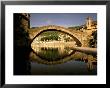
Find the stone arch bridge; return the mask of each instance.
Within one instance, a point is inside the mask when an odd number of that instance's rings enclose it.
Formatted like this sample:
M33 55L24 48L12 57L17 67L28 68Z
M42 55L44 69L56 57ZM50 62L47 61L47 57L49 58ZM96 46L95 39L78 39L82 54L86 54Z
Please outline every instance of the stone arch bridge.
M88 46L88 43L87 34L83 32L77 30L69 29L64 27L53 25L47 25L49 26L44 26L32 29L29 30L29 36L31 40L32 41L43 32L53 30L59 31L67 34L71 36L76 42L79 46L85 46L83 47Z

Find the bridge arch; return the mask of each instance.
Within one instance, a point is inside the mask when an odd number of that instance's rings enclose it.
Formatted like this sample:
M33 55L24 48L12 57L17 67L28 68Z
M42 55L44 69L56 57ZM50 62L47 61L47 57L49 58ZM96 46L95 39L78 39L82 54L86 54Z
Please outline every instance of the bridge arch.
M79 39L76 38L74 34L69 31L68 32L68 28L65 28L60 26L52 25L47 25L49 26L45 26L39 27L40 30L36 32L36 36L32 39L31 43L32 43L34 39L40 35L42 33L46 31L57 31L62 32L69 35L70 36L75 40L77 45L80 46L82 46L82 44Z

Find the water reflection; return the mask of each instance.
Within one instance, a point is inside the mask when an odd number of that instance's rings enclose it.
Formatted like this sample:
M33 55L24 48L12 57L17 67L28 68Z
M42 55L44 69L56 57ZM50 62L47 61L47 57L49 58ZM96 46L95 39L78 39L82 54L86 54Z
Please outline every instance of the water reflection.
M68 48L66 48L64 44L60 44L59 46L57 42L57 45L53 44L52 42L50 46L49 44L50 44L49 42L47 46L46 44L39 44L41 45L35 44L37 45L32 45L32 47L33 51L37 54L36 55L47 61L57 61L71 54L71 52L72 54L74 50L72 50Z
M53 44L51 43L50 45L46 43L36 44L32 44L32 46L31 46L33 50L30 54L31 66L32 67L31 72L32 74L37 75L35 74L42 75L40 74L47 75L45 74L53 75L51 74L55 75L57 74L60 75L60 74L63 75L67 74L68 75L90 75L97 74L97 59L96 55L94 55L86 54L86 53L73 50L72 51L69 47L73 44L70 44L74 42L69 43L71 42L67 42L65 43L59 43L55 44L53 42ZM37 72L35 71L36 69L37 71ZM42 70L39 69L41 68Z

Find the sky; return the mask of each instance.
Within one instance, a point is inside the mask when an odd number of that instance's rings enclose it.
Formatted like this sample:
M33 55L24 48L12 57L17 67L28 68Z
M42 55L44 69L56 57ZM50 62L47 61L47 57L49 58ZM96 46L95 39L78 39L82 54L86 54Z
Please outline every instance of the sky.
M85 21L88 16L92 17L93 20L97 21L97 13L30 13L30 27L39 27L49 25L56 25L60 26L67 27L79 26L85 24L86 21Z

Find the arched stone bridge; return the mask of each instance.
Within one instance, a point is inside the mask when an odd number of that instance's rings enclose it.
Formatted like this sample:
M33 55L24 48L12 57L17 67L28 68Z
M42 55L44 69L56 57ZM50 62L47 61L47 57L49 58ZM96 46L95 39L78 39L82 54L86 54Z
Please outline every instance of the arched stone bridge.
M83 32L77 30L69 29L64 27L53 25L47 25L49 26L44 26L32 29L29 30L29 34L30 38L32 41L43 32L53 30L59 31L65 33L69 35L76 41L77 45L82 46L87 46L87 37L86 39L87 36L85 35L88 35Z

